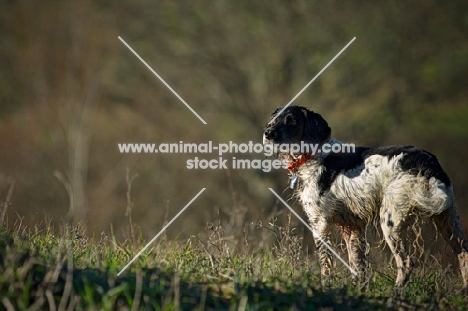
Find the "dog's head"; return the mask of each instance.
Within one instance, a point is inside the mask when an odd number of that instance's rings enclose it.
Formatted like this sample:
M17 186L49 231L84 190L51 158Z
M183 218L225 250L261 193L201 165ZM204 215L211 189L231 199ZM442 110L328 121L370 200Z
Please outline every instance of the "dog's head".
M327 123L322 117L322 116L304 107L296 106L288 106L280 115L276 115L282 110L282 107L277 108L272 114L263 134L263 145L272 144L280 145L283 144L301 144L301 143L322 145L330 139L331 134L331 130Z

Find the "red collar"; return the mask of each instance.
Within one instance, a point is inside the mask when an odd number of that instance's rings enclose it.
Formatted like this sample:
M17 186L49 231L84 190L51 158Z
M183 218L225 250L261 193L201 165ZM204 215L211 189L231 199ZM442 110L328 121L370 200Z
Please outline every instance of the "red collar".
M297 172L297 170L309 160L314 158L314 156L316 155L308 153L310 154L301 155L296 159L292 160L289 164L288 168L287 168L290 173Z

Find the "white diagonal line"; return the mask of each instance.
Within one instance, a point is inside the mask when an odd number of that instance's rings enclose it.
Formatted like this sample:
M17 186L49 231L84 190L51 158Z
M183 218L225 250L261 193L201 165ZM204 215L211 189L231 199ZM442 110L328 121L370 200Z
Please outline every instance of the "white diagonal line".
M146 245L123 269L116 275L118 276L126 270L143 252L161 235L172 223L174 221L193 203L202 192L206 190L206 188L203 188L183 209L172 219L168 222L154 238L146 244Z
M175 96L194 114L203 122L201 123L207 124L196 112L192 107L187 104L182 97L177 94L165 81L162 77L158 74L140 57L120 36L118 38L140 61L158 78Z
M295 99L301 95L303 91L319 77L328 67L330 65L338 58L340 54L346 50L356 38L355 36L335 57L312 79L295 97L291 99L289 103L283 107L283 109L276 114L269 122L268 124L271 124L280 114L284 112L284 111Z
M320 242L324 244L337 258L338 259L350 270L353 275L357 276L357 275L356 271L349 266L349 264L344 261L334 250L329 244L325 241L316 233L314 229L313 229L295 212L278 194L271 188L268 189L287 207L312 233L314 237L320 240Z

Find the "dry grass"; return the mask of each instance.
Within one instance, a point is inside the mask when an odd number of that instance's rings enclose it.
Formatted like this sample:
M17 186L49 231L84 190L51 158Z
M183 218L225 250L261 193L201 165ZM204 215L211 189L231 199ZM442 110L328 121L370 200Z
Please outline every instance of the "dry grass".
M25 309L37 310L110 309L135 310L139 309L162 310L210 310L215 309L238 310L263 310L276 309L287 310L329 308L346 310L350 309L463 309L467 307L465 297L461 292L461 278L450 269L443 269L434 260L432 266L426 263L416 270L408 287L402 296L395 295L392 290L395 272L391 264L374 272L369 288L363 292L352 285L350 275L343 266L338 266L336 274L327 288L321 286L318 264L313 253L309 253L303 242L302 236L306 234L294 226L290 215L272 215L268 224L258 223L254 226L234 227L218 220L216 224L207 224L206 231L186 239L169 240L164 236L147 250L125 273L118 277L117 272L146 244L142 235L136 236L138 227L128 228L128 238L123 241L117 241L115 235L102 233L99 237L89 237L82 226L67 226L55 229L48 225L27 230L10 229L2 228L0 242L0 293L2 307L8 310ZM384 255L381 260L390 263L389 258Z

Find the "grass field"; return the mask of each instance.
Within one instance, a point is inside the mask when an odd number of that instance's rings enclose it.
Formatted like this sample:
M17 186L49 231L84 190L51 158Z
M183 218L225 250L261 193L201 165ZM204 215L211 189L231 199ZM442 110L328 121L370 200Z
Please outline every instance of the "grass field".
M467 309L467 302L462 292L461 277L451 269L424 265L415 270L409 285L402 294L393 294L395 271L389 258L384 259L389 262L384 268L375 270L367 287L361 290L352 284L350 274L342 265L337 264L337 272L327 286L321 286L319 268L314 254L308 254L295 228L288 225L281 227L272 222L267 225L258 224L256 229L267 233L264 241L252 247L245 237L242 252L236 250L235 241L226 238L221 224L207 226L206 231L199 236L169 240L163 235L127 270L120 276L116 275L125 265L146 243L137 228L130 228L134 236L119 242L113 234L92 238L87 236L80 226L68 226L54 229L50 226L22 229L19 225L9 229L2 227L0 237L0 285L1 309L12 310L191 310L384 310L392 309L459 310Z

